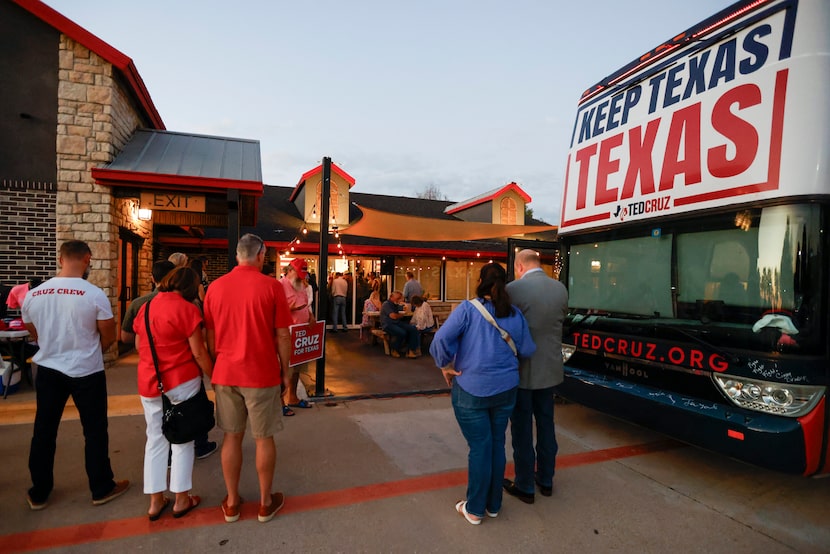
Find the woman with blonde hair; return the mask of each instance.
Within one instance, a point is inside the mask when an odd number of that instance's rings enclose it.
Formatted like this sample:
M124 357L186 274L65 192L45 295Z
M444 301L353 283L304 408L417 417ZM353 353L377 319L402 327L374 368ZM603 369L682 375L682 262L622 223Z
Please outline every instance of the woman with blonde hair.
M199 278L189 267L179 267L167 274L158 285L158 295L139 309L133 327L136 337L136 347L139 353L138 375L138 389L144 411L147 426L144 465L144 493L150 495L149 519L156 522L172 501L164 496L167 485L168 450L172 449L169 489L175 494L172 510L174 517L180 518L200 504L200 497L190 494L195 453L193 441L182 444L170 444L162 433L162 400L158 387L157 373L149 341L152 340L157 352L158 369L166 396L175 404L196 396L202 385L202 374L212 375L213 363L205 347L202 330L203 321L200 309L192 302L198 295ZM149 310L149 333L146 325L145 314Z
M370 295L368 299L364 302L363 311L362 310L363 315L361 325L365 327L368 327L372 325L372 321L366 312L379 312L382 305L379 292L374 290Z

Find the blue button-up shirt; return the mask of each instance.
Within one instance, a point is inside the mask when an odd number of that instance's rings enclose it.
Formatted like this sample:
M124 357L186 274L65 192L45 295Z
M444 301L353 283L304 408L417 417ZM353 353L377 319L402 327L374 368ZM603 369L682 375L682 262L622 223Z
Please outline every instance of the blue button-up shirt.
M519 386L518 359L493 325L469 302L464 302L455 309L436 333L430 347L430 352L437 366L442 368L454 363L454 368L462 373L454 379L464 391L475 396L488 397ZM529 357L535 352L536 346L531 337L527 323L520 310L514 307L514 314L505 318L495 318L495 306L490 301L479 299L501 327L511 335L520 357Z

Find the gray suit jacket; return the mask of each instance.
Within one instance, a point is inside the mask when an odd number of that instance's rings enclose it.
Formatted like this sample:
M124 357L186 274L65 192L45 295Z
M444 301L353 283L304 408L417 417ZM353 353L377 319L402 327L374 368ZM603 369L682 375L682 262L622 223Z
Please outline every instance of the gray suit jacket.
M561 347L563 322L568 310L568 294L564 285L543 272L535 271L508 284L507 289L512 303L520 309L528 322L531 335L537 347L536 353L530 359L522 359L520 367L520 389L540 389L555 386L562 382L564 377Z

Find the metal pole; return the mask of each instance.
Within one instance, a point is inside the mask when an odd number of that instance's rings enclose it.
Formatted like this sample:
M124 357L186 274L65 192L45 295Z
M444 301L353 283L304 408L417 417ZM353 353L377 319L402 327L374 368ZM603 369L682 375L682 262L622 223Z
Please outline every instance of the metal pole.
M325 321L329 310L328 303L328 294L322 289L328 283L328 252L329 238L328 234L330 213L331 167L331 157L324 157L322 163L322 171L320 216L318 278L319 294L316 317L318 321ZM317 360L315 396L321 397L325 396L325 364L326 350L324 341L322 353L322 357ZM305 193L310 194L311 190Z
M228 231L227 235L228 239L228 271L229 273L236 264L236 248L240 238L240 221L239 206L240 200L239 195L239 191L235 189L229 189L227 193L228 225Z

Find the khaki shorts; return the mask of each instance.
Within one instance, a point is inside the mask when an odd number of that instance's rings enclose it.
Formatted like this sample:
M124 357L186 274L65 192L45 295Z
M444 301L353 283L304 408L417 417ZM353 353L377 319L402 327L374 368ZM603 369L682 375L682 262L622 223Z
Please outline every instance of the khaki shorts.
M212 385L215 392L216 414L217 426L225 432L237 434L245 432L247 421L250 420L251 431L254 438L266 438L272 436L283 429L282 414L282 406L280 394L280 386L264 388L254 388L219 385Z

